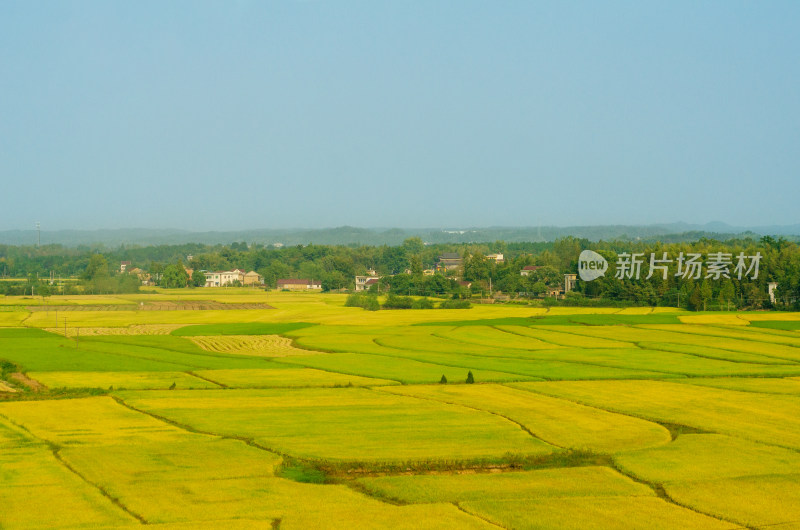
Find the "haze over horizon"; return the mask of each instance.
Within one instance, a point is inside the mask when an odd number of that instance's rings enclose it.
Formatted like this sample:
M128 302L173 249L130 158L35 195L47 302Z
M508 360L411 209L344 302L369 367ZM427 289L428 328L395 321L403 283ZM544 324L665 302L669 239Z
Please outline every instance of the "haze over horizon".
M760 4L746 2L645 4L613 2L536 3L264 2L141 2L130 4L70 1L46 6L11 0L0 4L0 174L0 230L31 229L38 220L44 229L171 228L199 231L257 228L555 226L722 222L736 226L796 225L800 192L800 67L799 3L784 1Z

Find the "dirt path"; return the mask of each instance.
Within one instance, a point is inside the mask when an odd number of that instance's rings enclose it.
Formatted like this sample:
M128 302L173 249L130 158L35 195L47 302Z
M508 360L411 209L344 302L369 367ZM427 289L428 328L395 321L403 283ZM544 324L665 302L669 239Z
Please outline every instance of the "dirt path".
M29 388L35 392L40 392L46 390L45 386L39 382L35 380L30 378L26 375L20 372L17 372L10 374L10 379L11 379Z
M10 386L5 382L1 380L0 381L0 392L8 392L13 393L18 392L18 390Z

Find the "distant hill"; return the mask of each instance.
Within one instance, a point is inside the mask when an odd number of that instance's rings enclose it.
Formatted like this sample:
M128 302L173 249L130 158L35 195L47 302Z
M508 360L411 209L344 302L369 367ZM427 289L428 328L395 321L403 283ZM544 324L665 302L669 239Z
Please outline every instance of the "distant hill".
M248 243L293 245L306 244L351 245L399 245L407 238L416 236L428 243L464 243L502 240L507 242L538 241L551 241L560 237L573 236L594 241L615 239L636 240L659 240L669 242L696 240L702 237L725 239L740 236L758 237L765 235L800 239L800 224L780 226L744 227L715 222L704 225L677 223L649 225L628 225L512 227L428 228L422 229L340 227L320 229L262 229L227 231L196 232L174 229L148 229L138 228L88 231L74 230L41 231L41 244L59 244L75 248L82 245L116 247L123 245L147 246L193 243L212 244L228 244L241 241ZM0 244L31 245L36 243L36 233L33 229L0 231Z

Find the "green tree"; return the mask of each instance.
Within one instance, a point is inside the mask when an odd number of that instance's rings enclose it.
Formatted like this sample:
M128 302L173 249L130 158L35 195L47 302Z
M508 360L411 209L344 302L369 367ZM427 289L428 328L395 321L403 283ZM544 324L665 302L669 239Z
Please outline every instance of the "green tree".
M418 237L411 237L403 241L402 247L406 254L407 255L417 255L421 254L424 249L424 244L422 240Z
M472 372L470 371L469 371L467 376L466 383L469 384L474 384L474 377Z
M707 309L707 304L712 298L713 292L710 284L707 279L704 279L701 285L700 290L700 294L702 301L703 312Z
M192 274L191 279L191 285L195 287L200 287L204 286L206 282L206 278L205 273L199 270L200 269L195 269Z
M105 257L100 254L93 254L90 258L84 273L83 278L86 280L93 280L101 278L105 278L109 276L108 262Z
M735 296L735 288L733 284L730 279L729 279L724 282L722 287L719 293L719 298L722 304L728 307Z
M189 279L189 277L181 262L169 265L163 269L160 285L166 288L182 288L187 286Z
M409 268L413 276L423 276L423 268L421 256L418 254L414 254L409 257Z
M694 289L691 294L689 298L689 306L692 310L697 311L703 306L703 300L701 292L700 286L695 285Z

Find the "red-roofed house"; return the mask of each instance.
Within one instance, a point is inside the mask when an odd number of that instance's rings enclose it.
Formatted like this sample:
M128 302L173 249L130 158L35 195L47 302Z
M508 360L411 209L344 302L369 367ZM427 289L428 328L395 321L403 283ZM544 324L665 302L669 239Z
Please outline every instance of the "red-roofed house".
M321 281L317 280L299 279L277 279L277 288L280 290L305 290L322 289Z
M521 277L522 276L527 276L533 272L543 267L541 266L535 266L530 265L523 267L523 268L520 272Z

